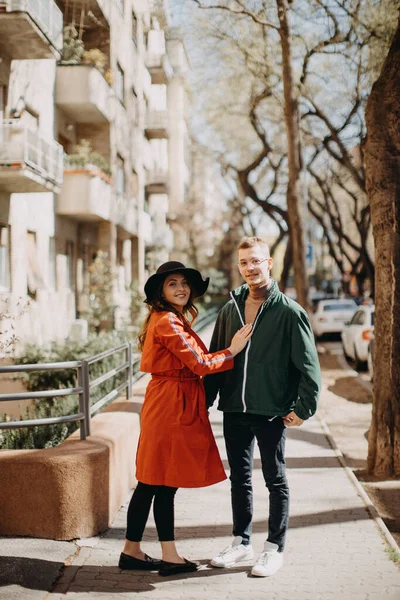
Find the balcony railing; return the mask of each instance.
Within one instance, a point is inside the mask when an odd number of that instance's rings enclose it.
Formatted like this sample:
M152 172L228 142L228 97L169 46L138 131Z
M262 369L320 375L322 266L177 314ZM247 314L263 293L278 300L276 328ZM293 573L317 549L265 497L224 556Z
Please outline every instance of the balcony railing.
M61 52L63 44L63 17L62 13L53 0L0 0L0 8L5 7L7 13L18 12L26 12L41 30L57 51Z
M19 180L20 189L11 189L10 191L26 192L35 191L58 191L63 181L63 151L62 146L53 140L48 142L37 129L31 129L18 120L7 120L0 123L0 187L8 189L7 179L14 181L13 185L17 185ZM24 178L31 181L32 186L26 181L24 185ZM31 189L37 185L40 189Z

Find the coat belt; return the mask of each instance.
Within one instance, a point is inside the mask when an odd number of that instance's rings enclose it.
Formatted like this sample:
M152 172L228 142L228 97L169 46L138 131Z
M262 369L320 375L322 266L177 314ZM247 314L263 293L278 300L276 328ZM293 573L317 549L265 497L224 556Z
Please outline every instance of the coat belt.
M190 376L186 376L180 375L176 376L168 375L157 374L151 373L151 375L152 379L165 380L183 381L196 380L200 379L200 377L196 375Z

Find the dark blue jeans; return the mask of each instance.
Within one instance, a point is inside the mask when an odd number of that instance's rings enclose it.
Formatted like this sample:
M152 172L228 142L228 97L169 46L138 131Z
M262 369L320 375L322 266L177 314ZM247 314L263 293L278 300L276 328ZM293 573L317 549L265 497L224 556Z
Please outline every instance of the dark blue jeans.
M279 551L283 552L289 516L289 489L285 469L285 447L286 431L281 417L276 417L271 422L267 416L257 415L246 413L224 413L224 434L230 471L232 508L233 514L233 535L242 537L244 546L249 544L252 531L253 503L252 476L254 443L256 438L260 451L262 470L266 486L269 491L269 504L268 541L278 545Z

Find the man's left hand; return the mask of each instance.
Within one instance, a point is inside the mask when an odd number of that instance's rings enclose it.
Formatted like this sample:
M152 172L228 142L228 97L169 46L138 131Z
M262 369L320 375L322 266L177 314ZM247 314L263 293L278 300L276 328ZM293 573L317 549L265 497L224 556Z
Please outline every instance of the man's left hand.
M304 421L295 414L295 412L291 412L284 416L282 418L284 423L287 427L291 427L300 426L302 425Z

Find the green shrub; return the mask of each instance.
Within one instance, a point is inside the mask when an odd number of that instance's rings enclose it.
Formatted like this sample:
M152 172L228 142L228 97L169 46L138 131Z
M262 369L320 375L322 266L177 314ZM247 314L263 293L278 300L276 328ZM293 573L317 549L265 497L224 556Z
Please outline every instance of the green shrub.
M90 336L87 341L62 344L54 344L46 349L32 345L26 347L24 356L18 360L18 364L35 364L45 362L63 362L87 359L104 351L120 345L128 339L121 333L105 333L97 336ZM0 430L0 449L38 449L51 447L59 444L74 431L79 427L79 423L70 423L9 430ZM78 387L77 374L77 369L63 369L48 371L38 371L21 374L22 378L28 391L43 391L47 390ZM32 407L26 410L23 420L28 419L47 418L77 414L78 410L78 395L35 400ZM115 367L125 363L125 350L91 365L89 369L91 381ZM124 381L125 371L112 377L92 390L91 395L91 406ZM5 414L3 420L9 420Z
M99 168L104 173L109 176L111 176L111 169L109 164L103 155L98 152L92 150L92 146L90 140L85 139L81 139L79 143L74 146L73 153L64 155L64 163L65 167L76 168L88 168L92 165Z

